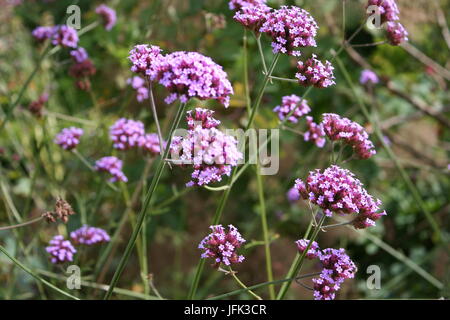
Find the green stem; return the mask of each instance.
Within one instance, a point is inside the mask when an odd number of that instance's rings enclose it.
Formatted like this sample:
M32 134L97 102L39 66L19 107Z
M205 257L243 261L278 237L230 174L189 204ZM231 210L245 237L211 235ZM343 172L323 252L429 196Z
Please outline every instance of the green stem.
M264 55L261 42L261 34L257 35L255 35L256 40L258 48L258 49L263 66L264 72L266 74L268 74L268 70L266 64Z
M248 29L244 28L243 44L243 48L244 78L244 86L246 101L247 114L250 114L251 110L251 104L249 84L248 65L248 45L247 30Z
M156 106L153 93L152 86L151 82L147 80L147 84L148 86L151 109L155 123L156 124L159 141L160 149L160 154L162 154L164 149L164 142L160 125L157 113Z
M75 300L79 300L78 298L58 288L38 275L33 271L24 265L8 253L6 249L2 246L0 244L0 251L6 255L12 262L24 271L43 284L52 289L65 296Z
M111 281L110 286L104 298L106 300L110 298L117 283L127 263L138 236L146 217L148 208L153 197L154 191L155 191L164 170L166 162L165 160L168 156L173 133L178 126L186 108L186 103L182 103L179 108L167 139L167 148L165 148L164 152L161 156L153 178L145 198L144 203L139 214L136 226L133 231L123 255L115 272Z
M26 222L14 225L2 227L0 227L0 231L8 230L17 228L29 225L39 221L43 219L43 218L41 215L40 217L30 220Z
M323 214L310 239L307 247L300 256L298 253L291 266L286 278L295 278L300 271L307 252L308 252L313 242L317 237L325 220L326 216L327 215ZM282 286L277 296L277 300L282 300L285 296L293 280L285 282ZM310 228L308 228L307 235L310 231ZM311 222L310 227L313 226Z
M339 57L336 56L336 60L340 69L343 74L346 81L350 87L355 98L362 112L368 121L372 123L374 127L374 131L378 139L395 165L406 185L410 191L415 201L423 213L434 232L434 240L438 241L442 240L442 235L437 223L428 209L421 196L420 193L413 183L398 159L388 144L386 143L378 122L372 118L362 98L358 93L350 76L345 66Z
M234 271L233 271L230 266L229 270L230 270L229 272L238 284L249 293L258 300L263 300L261 297L256 294L243 283L236 275ZM273 288L273 285L272 286Z

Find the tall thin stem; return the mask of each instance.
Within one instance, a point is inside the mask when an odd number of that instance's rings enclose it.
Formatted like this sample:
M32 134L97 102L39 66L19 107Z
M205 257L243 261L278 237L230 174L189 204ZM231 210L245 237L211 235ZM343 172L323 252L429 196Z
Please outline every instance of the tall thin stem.
M238 284L249 293L258 300L264 300L261 297L256 294L243 283L236 275L234 271L230 268L230 270L229 272Z
M151 82L147 80L148 89L149 93L150 103L153 116L157 129L158 136L159 140L160 150L160 154L162 154L164 149L164 145L162 133L157 113L156 106L153 93L152 86Z
M153 178L148 190L135 227L129 240L127 246L111 281L110 286L104 298L106 300L110 298L117 283L129 259L132 250L135 244L140 231L147 215L147 210L150 204L157 186L161 177L163 170L165 167L166 162L165 160L168 156L173 133L178 126L186 108L186 103L182 103L179 108L167 138L167 148L164 149L164 152L161 156Z

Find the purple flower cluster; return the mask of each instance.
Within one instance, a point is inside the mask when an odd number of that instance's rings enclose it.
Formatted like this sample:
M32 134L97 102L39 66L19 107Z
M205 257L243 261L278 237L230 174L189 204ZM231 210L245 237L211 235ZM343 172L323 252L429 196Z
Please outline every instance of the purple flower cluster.
M376 154L373 143L369 140L369 136L363 127L347 118L340 117L339 115L331 113L323 114L323 119L322 124L325 132L331 141L335 141L340 140L351 146L360 159L367 159Z
M70 237L75 244L92 245L99 243L108 242L110 241L110 238L106 231L100 228L90 227L92 226L83 225L82 227L70 233Z
M143 149L149 152L154 155L160 154L161 153L161 149L159 141L159 137L158 134L154 133L149 133L151 134L146 134L142 137L141 138L139 142L139 146ZM166 142L163 142L163 146L165 149Z
M231 93L233 95L233 88L221 66L217 64L210 58L196 52L176 52L165 55L163 59L158 59L154 65L155 73L147 73L152 81L156 80L162 85L167 88L171 94L164 100L169 104L178 99L184 104L191 98L196 98L201 100L212 99L217 100L226 107L228 107Z
M232 0L229 2L229 6L230 10L238 11L242 9L243 7L247 7L263 5L265 4L267 0Z
M396 46L400 44L409 40L407 31L401 23L397 22L388 22L386 25L387 37L390 44Z
M64 128L61 132L56 135L55 140L54 142L59 145L64 149L67 150L71 150L75 148L79 143L79 138L83 135L84 131L80 128L72 127L68 127L70 128Z
M286 196L289 202L292 203L296 202L296 201L300 200L300 195L298 190L294 187L291 187L286 194Z
M360 83L364 85L369 83L372 84L377 84L379 83L379 79L375 72L374 72L371 70L366 69L362 71L360 77Z
M395 0L369 0L367 6L367 8L371 6L377 6L379 10L379 14L381 15L381 22L383 23L389 21L394 21L399 20L399 15L400 13L396 3Z
M194 113L188 112L187 120L190 127L187 133L184 137L177 136L173 138L171 146L171 156L179 165L191 164L194 170L191 175L192 180L186 186L200 186L209 184L214 182L221 181L223 175L230 175L232 167L237 165L239 160L243 157L242 153L237 149L237 140L232 136L227 135L220 131L216 127L219 122L212 117L212 111L198 108Z
M233 19L242 25L246 28L258 34L260 31L260 29L265 22L268 14L272 9L264 4L260 4L262 5L248 6L243 7L235 13Z
M318 25L314 19L306 10L293 6L281 6L280 9L269 12L266 17L266 20L260 30L260 32L263 32L269 35L272 39L272 46L274 54L279 52L294 56L300 56L301 52L294 49L298 48L311 46L315 47L316 45L315 37L317 33Z
M52 39L52 44L56 46L56 45L60 45L63 47L68 47L75 48L77 47L79 38L78 39L77 31L73 28L69 26L65 25L58 25L52 27L44 26L40 26L34 29L32 33L34 38L41 42L47 39Z
M122 171L123 162L119 159L116 157L112 156L108 156L100 159L96 161L95 165L95 169L100 172L107 172L113 176L110 178L110 182L114 182L119 181L127 182L128 180L124 173Z
M111 30L112 28L116 23L117 19L115 10L109 7L104 4L100 4L96 9L95 12L101 16L102 17L104 26L107 31Z
M46 247L46 251L50 254L51 258L50 259L53 264L55 264L73 261L73 256L76 252L76 250L68 239L66 241L62 235L57 235L49 242L49 246Z
M288 120L293 123L297 123L299 118L300 118L304 115L308 114L311 110L308 105L307 100L301 98L295 95L288 96L284 96L282 99L282 104L274 108L273 111L278 113L278 117L282 122L290 113Z
M222 225L216 225L214 226L209 226L212 232L201 241L198 247L199 249L204 250L200 258L213 258L214 262L213 267L218 268L222 263L228 266L242 262L245 258L241 255L238 255L237 250L242 244L246 242L238 231L237 228L232 225L228 225L228 233Z
M362 184L349 170L343 169L338 166L333 165L322 172L318 169L309 173L306 183L297 178L295 186L304 200L308 200L322 209L327 216L331 216L333 212L339 214L358 214L352 222L353 226L360 229L374 226L376 221L382 216L387 215L385 211L380 212L381 200L375 199L367 193Z
M78 47L77 49L70 51L70 54L73 60L77 63L81 63L88 59L89 56L88 55L87 51L82 47Z
M308 116L306 118L308 129L305 133L304 136L304 141L313 141L316 145L317 147L322 148L323 148L326 142L325 136L325 132L322 123L318 124L314 122L312 117Z
M141 102L149 98L149 93L148 89L145 85L145 80L142 78L138 76L134 76L134 77L127 79L127 83L131 85L133 89L135 89L137 94L136 97L138 102Z
M313 259L319 257L320 255L320 250L317 242L313 241L305 256L309 259ZM301 254L307 249L310 242L310 240L302 239L296 241L297 248L300 254Z
M161 54L162 50L157 46L149 46L145 44L141 44L136 46L129 52L129 56L128 58L132 63L131 71L135 73L139 73L145 75L154 76L153 63L163 57Z
M127 150L134 147L139 147L142 138L145 134L144 124L140 121L136 121L131 119L121 118L110 127L110 137L113 142L113 147L119 150Z
M320 60L316 59L318 57L313 53L312 57L305 62L299 61L297 65L298 73L296 73L296 77L301 85L306 86L313 86L319 88L325 88L335 84L335 78L333 72L334 68L331 63L327 60L324 65Z

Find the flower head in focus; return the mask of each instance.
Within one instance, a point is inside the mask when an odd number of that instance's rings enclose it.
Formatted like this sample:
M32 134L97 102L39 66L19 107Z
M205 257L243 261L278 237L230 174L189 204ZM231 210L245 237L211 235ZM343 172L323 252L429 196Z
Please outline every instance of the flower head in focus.
M139 142L145 134L145 130L144 125L141 121L131 120L133 119L119 118L110 128L110 137L113 142L113 148L120 150L127 150L134 147L139 147Z
M79 143L79 139L84 134L83 129L75 127L68 127L70 128L65 128L59 133L57 135L54 142L66 150L71 150L75 148Z
M297 65L298 73L296 73L296 77L302 86L313 86L319 88L325 88L335 84L335 78L333 72L334 68L331 63L327 60L324 65L320 60L319 61L314 53L312 57L305 62L299 61Z
M319 257L320 254L320 250L317 242L313 241L305 256L309 259L313 259ZM305 239L301 239L296 241L297 248L300 254L301 254L307 249L310 242L310 240Z
M112 28L116 23L117 19L115 10L109 7L104 4L100 4L94 11L102 17L104 26L107 31L111 30Z
M131 71L135 73L139 73L143 75L149 74L153 74L153 66L154 62L163 57L161 53L162 51L159 47L154 45L150 46L146 44L140 44L133 47L133 49L129 52L129 56L128 58L132 64Z
M389 21L395 21L400 19L399 16L400 13L397 5L395 1L396 0L369 0L367 6L368 9L371 6L377 6L379 11L379 13L381 16L381 22L383 23Z
M272 9L264 4L260 4L262 5L248 6L243 7L235 13L233 19L242 25L246 28L258 34L260 29L266 20L268 14Z
M70 233L70 237L75 244L92 245L100 243L109 242L110 238L106 231L100 228L97 228L86 225L83 225L82 227Z
M68 222L70 216L75 214L74 210L73 209L69 203L61 198L58 198L56 201L55 206L53 211L48 211L43 214L44 219L49 223L53 223L57 221L58 219L66 223Z
M228 231L221 225L210 226L211 233L204 238L197 247L203 251L201 258L213 258L214 262L213 267L218 268L222 262L227 266L234 264L240 263L245 259L244 256L238 254L237 251L246 240L242 238L241 234L238 232L237 228L232 225L228 225Z
M322 123L318 124L314 122L312 117L308 116L306 118L308 128L304 135L304 141L311 141L315 143L317 147L322 148L323 148L326 142L325 136L325 132Z
M53 264L56 264L73 261L73 257L76 252L76 250L68 239L66 241L62 235L57 235L49 242L49 246L46 247L46 251L51 255L50 259Z
M282 53L294 56L300 56L301 52L295 49L305 47L316 46L315 36L317 35L318 25L314 19L306 10L293 6L281 6L280 9L269 12L266 16L266 20L259 31L268 35L272 38L272 47L274 53Z
M282 121L290 114L288 120L293 123L297 123L299 118L309 113L311 110L306 100L299 97L295 95L288 96L284 96L282 99L282 104L277 106L272 110L278 114L278 118Z

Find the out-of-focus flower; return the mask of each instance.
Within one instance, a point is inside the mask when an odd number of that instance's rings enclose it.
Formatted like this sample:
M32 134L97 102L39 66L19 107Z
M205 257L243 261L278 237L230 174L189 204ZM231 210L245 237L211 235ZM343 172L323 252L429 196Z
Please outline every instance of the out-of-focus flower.
M395 0L369 0L367 5L367 9L370 6L377 6L379 10L379 14L381 15L381 22L383 23L387 21L394 21L399 20L399 16L400 12L399 11L396 3Z
M325 132L322 124L318 124L314 122L312 117L308 116L306 117L308 129L305 133L304 136L304 141L311 141L315 143L317 147L322 148L323 148L326 142L325 136Z
M260 29L266 20L268 14L271 10L271 8L263 4L262 5L242 7L240 10L235 13L233 19L242 25L246 28L258 34Z
M73 59L76 63L81 63L88 59L89 56L88 55L87 51L82 47L78 47L77 49L70 51L70 54Z
M376 221L382 216L387 215L385 211L380 212L381 200L375 199L367 193L362 184L349 170L343 169L338 166L333 165L322 172L318 169L309 173L306 183L297 178L295 186L299 191L303 199L308 200L312 203L318 205L324 212L326 216L331 216L333 212L339 214L356 214L356 218L352 222L354 227L360 229L374 226Z
M46 247L46 251L50 254L51 258L50 259L53 264L55 264L73 261L73 256L76 252L76 250L68 239L66 241L62 235L57 235L49 242L49 246Z
M110 238L106 231L102 229L93 227L87 225L83 225L82 227L70 233L70 237L75 244L92 245L100 243L109 242Z
M146 44L140 44L135 46L129 53L128 59L130 60L132 64L131 71L135 73L139 73L143 75L149 74L154 74L152 65L156 60L164 58L161 54L162 50L157 46L150 46Z
M147 70L147 74L152 81L157 81L162 85L167 88L170 94L165 100L168 105L178 99L184 104L191 98L196 98L200 100L213 99L217 100L226 107L228 108L230 97L233 93L233 89L222 67L214 62L212 59L196 52L175 52L164 56L164 58L155 60L152 64L152 69Z
M109 7L104 4L100 4L96 9L95 12L101 16L102 17L104 26L107 31L111 30L112 28L116 23L117 19L115 10Z
M145 135L145 130L144 125L141 121L131 120L133 119L119 118L110 128L110 137L113 142L113 147L120 150L127 150L134 147L139 147L139 142L141 138Z
M203 258L213 258L214 262L213 267L218 268L222 263L228 266L242 262L245 258L241 255L238 255L237 251L246 241L232 224L228 226L228 231L221 225L210 226L211 233L204 238L200 243L198 248L204 251L201 256Z
M148 133L150 134L146 134L139 139L139 147L140 147L144 150L149 152L153 155L157 155L161 153L161 148L160 146L158 134L154 133ZM163 146L165 149L166 142L163 142Z
M223 175L230 175L232 167L236 166L238 162L243 156L237 147L237 140L232 136L227 135L215 128L218 123L212 117L212 112L205 109L201 112L197 108L194 114L189 112L187 118L190 128L184 137L177 136L173 138L171 146L171 154L176 163L183 165L189 164L193 166L194 171L191 175L192 180L186 186L200 186L209 184L214 182L221 181Z
M53 36L54 32L54 27L46 26L38 26L32 31L32 35L37 41L42 42L46 40L46 39L50 39Z
M68 127L70 128L65 128L55 137L55 141L54 142L59 145L64 149L67 150L71 150L75 148L79 143L79 139L83 134L83 129L75 127Z
M397 22L388 22L386 26L387 37L390 44L394 46L397 46L404 42L406 42L409 40L407 31L401 23Z
M60 198L58 198L55 204L55 206L54 211L48 211L43 214L43 216L48 223L53 223L57 221L59 219L65 223L67 223L68 220L70 216L75 214L70 204L66 201Z
M95 165L95 169L100 172L106 172L112 175L111 179L110 177L110 182L114 182L119 181L127 182L128 180L124 173L122 171L123 162L119 159L116 157L112 156L108 156L100 159L96 161Z
M295 49L305 47L316 46L315 37L317 33L318 25L314 19L306 10L293 6L281 6L280 9L272 11L267 14L265 22L259 31L268 34L272 39L272 47L274 53L282 53L294 56L300 56L301 52Z
M327 60L324 65L320 60L316 59L318 57L313 53L312 57L305 62L299 61L297 65L298 73L296 73L296 77L301 85L306 86L313 86L319 88L325 88L335 84L335 78L333 72L334 68L331 63Z
M306 100L299 97L295 95L288 96L284 96L282 99L282 105L277 106L272 110L278 114L279 118L282 122L290 113L288 120L293 123L297 123L299 118L300 118L304 115L308 114L311 110Z
M320 254L320 250L317 242L313 241L311 245L306 254L306 258L311 259L317 258ZM297 248L300 254L302 254L307 248L310 242L310 240L305 239L301 239L296 241Z
M33 115L39 118L42 117L43 108L45 103L47 102L49 97L48 93L43 93L37 100L33 101L29 104L28 109Z
M65 25L59 25L54 27L52 38L52 44L56 46L57 45L59 45L63 47L68 47L75 48L77 47L79 38L78 39L77 31L73 28L69 26Z
M377 84L379 83L379 79L375 72L374 72L371 70L366 69L362 71L360 77L360 83L364 85L365 84L369 83L373 84Z
M230 10L238 11L239 10L244 7L256 6L263 5L268 1L266 0L232 0L229 2L229 6Z
M96 69L91 60L90 59L86 59L79 63L74 63L69 69L69 75L75 78L76 82L76 86L81 90L89 90L91 85L90 84L89 77L95 74L96 73Z
M293 203L299 200L300 199L300 195L298 190L294 187L291 187L286 194L286 196L289 202L292 203Z
M141 103L143 101L149 98L149 91L147 87L145 85L145 80L142 78L138 76L134 76L134 77L128 79L127 82L129 84L136 90L137 96L136 94L137 101Z
M340 140L351 146L360 159L367 159L376 154L373 143L369 140L369 136L363 127L357 123L350 120L350 119L341 117L336 114L328 113L323 115L323 119L322 124L325 132L331 141L335 141Z

